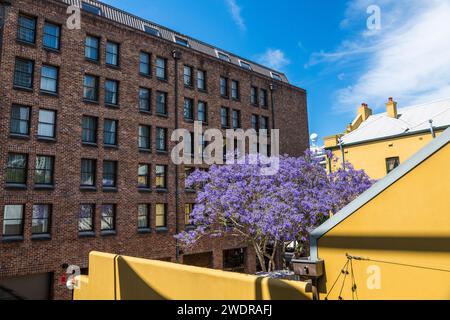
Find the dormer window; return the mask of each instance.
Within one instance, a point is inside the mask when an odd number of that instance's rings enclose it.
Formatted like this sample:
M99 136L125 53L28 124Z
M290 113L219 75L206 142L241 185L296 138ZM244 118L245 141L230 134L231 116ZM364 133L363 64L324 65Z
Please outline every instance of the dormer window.
M149 34L159 37L160 35L160 34L159 30L153 27L146 25L144 25L144 31Z
M250 70L251 72L252 68L251 65L248 63L241 60L239 60L240 64L240 65L243 69Z
M226 54L222 52L217 51L217 57L222 60L229 62L231 62L231 60L229 56L229 55Z
M272 78L279 81L282 81L282 79L280 75L276 73L271 72Z
M101 8L98 7L90 4L86 2L82 2L82 9L90 13L97 15L101 15L102 13Z
M175 36L175 43L176 43L183 46L188 47L189 47L189 43L188 40L180 37Z

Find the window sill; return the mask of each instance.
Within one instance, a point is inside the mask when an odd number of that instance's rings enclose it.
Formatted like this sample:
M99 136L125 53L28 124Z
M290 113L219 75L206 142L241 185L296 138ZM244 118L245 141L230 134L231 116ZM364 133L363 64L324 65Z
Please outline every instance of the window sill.
M43 95L47 96L52 97L58 98L59 96L58 92L54 92L50 91L40 90L40 94Z
M237 102L241 102L240 98L232 98L232 101Z
M151 153L151 149L145 149L139 148L139 152L144 153Z
M141 193L151 193L152 191L152 189L150 188L138 188L138 192Z
M159 155L168 155L168 151L166 150L158 150L155 152Z
M14 90L23 91L31 93L33 92L33 88L25 87L23 87L15 85L13 87Z
M97 190L98 189L94 186L81 186L80 189L80 191L87 192L96 192Z
M192 119L188 119L184 118L184 122L189 123L194 123L194 120Z
M168 118L168 114L158 113L156 113L156 116L164 118Z
M106 103L105 101L105 107L113 109L120 109L120 108L119 104Z
M100 65L100 61L99 59L97 60L86 57L85 56L85 61L91 63L98 65Z
M51 235L49 234L36 234L31 236L31 240L38 241L47 241L52 239Z
M91 100L83 98L83 102L89 104L98 105L100 104L98 100Z
M186 225L185 228L186 231L190 231L195 230L195 226L191 225Z
M166 188L156 188L156 192L159 193L168 193L168 189Z
M97 143L82 142L82 145L88 147L98 147Z
M148 115L152 115L151 111L147 110L143 110L139 109L139 111L141 114Z
M227 96L221 95L221 98L229 100L229 96Z
M30 136L29 135L13 134L12 132L9 136L14 139L29 140L30 138Z
M194 87L192 85L188 85L184 84L184 88L190 90L194 90Z
M151 79L152 79L152 75L150 74L148 74L142 73L140 71L139 75L146 78Z
M22 236L3 236L1 241L5 243L14 242L20 242L24 241L24 237Z
M167 233L169 232L167 231L169 231L167 227L157 227L156 229L156 233L162 234Z
M198 88L198 91L201 93L207 94L209 92L207 91L209 90L205 89Z
M196 193L196 190L192 189L185 189L186 194L187 193L194 194Z
M116 70L121 70L121 69L120 65L116 65L105 63L105 66L108 68Z
M37 136L37 140L45 142L55 142L57 141L56 138L46 137L41 136Z
M149 228L141 228L143 229L138 229L138 234L147 234L151 233L151 229Z
M259 107L259 105L254 103L251 103L250 105L257 108Z
M118 192L118 188L116 187L103 187L103 192L111 193L115 193Z
M25 184L17 184L7 183L6 185L6 189L21 190L27 190L27 185Z
M61 53L60 49L58 49L46 47L43 46L43 48L44 50L49 52L52 53L59 54Z
M22 45L28 46L29 47L36 48L36 43L34 42L30 42L16 38L16 42Z
M167 83L168 83L168 79L167 78L163 78L157 77L156 79L162 82Z
M55 189L54 185L40 185L38 184L34 186L34 189L37 190L53 190Z
M117 145L104 145L104 148L109 149L115 149L115 150L119 149L119 146Z
M79 238L94 238L96 236L95 233L96 232L91 231L88 231L84 232L79 232Z
M101 236L105 236L103 237L110 236L116 236L117 234L118 233L114 230L111 230L107 231L101 231Z

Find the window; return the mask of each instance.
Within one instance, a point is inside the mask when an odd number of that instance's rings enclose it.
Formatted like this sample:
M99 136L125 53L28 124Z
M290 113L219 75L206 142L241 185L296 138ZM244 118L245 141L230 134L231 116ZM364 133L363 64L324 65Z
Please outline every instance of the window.
M232 113L232 124L234 129L242 128L241 127L241 112L238 110L233 110Z
M206 102L200 101L198 101L197 111L197 115L198 121L199 121L205 124L208 122L207 115L207 106Z
M163 165L158 165L154 168L156 168L156 188L159 189L167 189L167 177L166 175L167 167Z
M54 183L53 179L54 169L54 158L50 156L38 156L36 157L35 180L35 184L38 185L46 185L50 186Z
M153 27L147 26L149 25L144 25L144 31L149 34L160 37L160 33L159 30Z
M95 15L101 15L101 9L98 7L90 4L86 2L82 1L82 9L86 11Z
M156 60L156 77L159 79L166 80L167 76L166 75L166 68L167 60L163 58L158 57Z
M98 100L98 77L90 75L85 75L84 79L83 92L83 98L90 101L94 101L97 102Z
M151 149L150 134L150 128L149 126L141 125L139 127L139 149L145 150L149 150Z
M156 147L157 151L162 152L166 152L167 150L167 137L166 139L167 133L167 129L163 128L157 128L156 131Z
M188 87L192 87L193 85L193 72L192 67L188 66L184 66L184 72L183 77L184 81L184 85Z
M267 97L267 90L263 89L261 89L260 92L260 104L262 107L266 107L268 106Z
M248 63L241 60L240 61L240 65L243 69L250 70L251 72L252 68L251 65Z
M56 25L49 22L45 22L43 32L43 44L44 48L58 50L60 49L60 37L61 29L59 25Z
M150 206L147 204L139 204L138 209L138 229L148 229L150 228L149 209Z
M87 36L85 39L85 57L90 60L98 61L99 59L99 47L100 39L96 37L91 36Z
M151 104L151 93L150 89L144 88L140 88L139 91L139 110L145 112L150 112Z
M101 231L114 231L115 229L115 205L111 204L103 204L101 208Z
M41 138L51 138L49 139L55 138L56 115L56 111L50 110L40 109L39 112L38 133L38 137Z
M97 142L97 125L98 121L97 118L89 116L83 116L82 123L82 142L85 143L92 144L96 144Z
M8 155L8 159L6 173L6 184L16 184L25 185L27 180L27 155L23 154L11 153Z
M141 52L140 55L140 74L147 76L150 76L151 72L151 55L147 53L143 52Z
M32 89L33 87L33 78L34 62L30 60L26 60L18 58L16 58L15 68L14 75L14 86L28 89Z
M251 104L256 105L258 104L258 88L252 86L251 89Z
M228 97L228 79L224 77L220 77L220 93L222 97Z
M217 52L217 55L219 59L229 62L231 62L231 60L229 56L229 55L226 54L221 52Z
M116 120L105 119L104 124L104 144L107 146L117 146L118 142L117 136L118 132L118 121Z
M282 79L280 75L276 73L271 72L272 78L279 81L282 81Z
M206 90L206 72L202 70L197 70L197 88L200 90Z
M239 100L239 82L234 80L232 80L231 87L231 91L232 99L237 100Z
M113 161L104 161L103 164L103 179L102 183L103 187L108 188L116 188L117 184L117 162Z
M400 158L398 157L393 157L391 158L387 158L386 161L387 174L389 174L391 172L400 165Z
M180 45L187 47L189 47L189 43L187 39L185 39L178 37L175 36L175 42Z
M184 119L186 120L193 121L194 119L193 100L188 98L185 98L184 101Z
M95 205L93 204L82 204L80 207L79 226L78 228L80 233L87 232L93 232L94 230L94 223L95 209Z
M155 213L156 227L159 228L166 228L167 226L166 211L167 213L167 204L156 204L155 207Z
M32 220L32 234L35 235L50 234L50 225L52 209L52 205L40 204L38 205L33 205Z
M57 67L50 66L46 65L43 65L41 69L41 84L40 89L43 91L51 93L57 93L58 89L58 75L59 71Z
M193 209L194 205L192 204L185 204L185 224L186 226L190 226L192 225L191 220L191 216Z
M36 18L29 17L21 15L19 16L18 27L18 39L25 42L32 43L34 44L36 39Z
M251 118L251 125L252 129L256 130L258 133L259 127L259 116L257 115L252 115Z
M187 183L186 183L188 178L195 170L195 168L189 167L185 167L184 172L185 170L184 174L185 184L185 189L189 190L193 190L191 189L193 188L187 187Z
M229 126L229 108L225 107L221 107L221 126L224 128L228 128Z
M96 182L96 162L95 160L87 159L82 159L81 162L81 186L88 187L94 187Z
M147 164L139 164L138 171L138 188L145 189L150 189L151 185L151 180L149 167L151 167Z
M106 45L106 64L114 66L118 66L119 64L119 44L114 42L108 41Z
M25 106L13 105L11 111L10 133L12 134L19 135L28 136L30 128L30 108Z
M157 103L156 109L156 113L159 115L167 115L167 93L158 91L156 97L156 105Z
M106 80L105 83L105 103L111 105L117 105L118 103L118 96L119 84L117 81L113 80Z
M269 121L268 117L262 116L261 115L260 122L260 126L259 130L260 129L268 130L269 128Z
M5 205L4 209L3 228L3 236L23 236L23 220L25 205Z

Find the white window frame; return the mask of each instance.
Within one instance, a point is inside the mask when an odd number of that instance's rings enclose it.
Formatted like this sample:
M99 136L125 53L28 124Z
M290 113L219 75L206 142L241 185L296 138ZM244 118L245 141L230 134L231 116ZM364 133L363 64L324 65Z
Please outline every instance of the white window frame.
M191 47L188 39L182 36L177 35L173 34L172 36L173 38L173 42L184 47L190 48ZM185 46L181 44L180 45L177 41L177 38L181 40L186 41L186 44L188 45Z
M230 55L225 53L221 51L219 51L216 49L215 48L216 57L221 60L224 61L231 63L231 59ZM223 55L228 57L228 60L225 60L220 57L220 55Z
M250 63L247 62L242 60L239 60L239 63L240 67L246 70L253 71L253 69ZM244 67L243 64L249 65L248 66L249 68Z

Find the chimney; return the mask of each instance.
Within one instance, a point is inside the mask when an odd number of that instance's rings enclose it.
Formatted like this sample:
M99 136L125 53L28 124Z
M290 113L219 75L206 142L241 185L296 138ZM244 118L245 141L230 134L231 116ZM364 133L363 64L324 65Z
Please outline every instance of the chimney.
M392 97L390 97L388 103L386 104L387 110L387 114L389 117L397 119L398 115L397 108L397 102L394 101Z
M370 109L366 103L362 103L361 107L358 110L358 115L361 115L362 119L362 121L365 121L373 114L372 109Z

